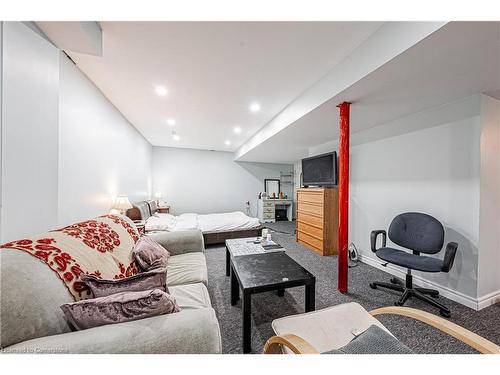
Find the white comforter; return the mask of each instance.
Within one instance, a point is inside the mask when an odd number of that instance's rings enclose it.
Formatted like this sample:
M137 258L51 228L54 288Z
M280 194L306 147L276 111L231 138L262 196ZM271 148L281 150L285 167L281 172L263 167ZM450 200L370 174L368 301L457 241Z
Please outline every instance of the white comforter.
M247 216L242 212L238 211L227 213L201 215L190 213L182 214L178 216L174 216L169 214L156 214L146 220L146 231L160 230L165 231L180 231L198 229L203 232L220 231L225 231L241 229L248 229L260 226L259 219Z
M258 218L253 218L246 215L242 212L238 211L237 212L214 214L198 215L198 221L199 227L202 232L219 231L225 231L241 229L248 229L258 227L260 224Z

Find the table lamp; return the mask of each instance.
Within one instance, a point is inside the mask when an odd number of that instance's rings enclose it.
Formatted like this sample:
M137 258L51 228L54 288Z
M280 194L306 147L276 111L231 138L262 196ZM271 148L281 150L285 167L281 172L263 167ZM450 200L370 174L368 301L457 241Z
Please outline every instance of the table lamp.
M120 214L124 215L127 209L133 208L127 196L125 195L118 195L115 199L111 208L117 210L121 213Z

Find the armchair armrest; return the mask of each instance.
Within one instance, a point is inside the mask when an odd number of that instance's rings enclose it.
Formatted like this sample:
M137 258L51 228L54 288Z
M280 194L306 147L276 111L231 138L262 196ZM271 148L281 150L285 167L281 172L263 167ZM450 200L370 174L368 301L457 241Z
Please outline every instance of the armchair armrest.
M291 350L295 354L319 354L317 350L305 340L298 336L293 334L286 334L278 336L274 336L268 339L265 345L264 350L264 354L281 354L281 347L284 346Z
M374 317L376 316L386 314L398 315L412 318L427 324L461 341L484 354L500 354L500 346L462 327L443 318L418 309L403 307L390 306L373 310L368 313ZM318 354L317 350L305 340L293 334L286 334L284 335L271 337L266 343L264 349L264 354L276 354L281 353L281 347L283 346L289 349L296 354Z
M386 243L387 235L385 230L375 230L371 232L371 249L374 253L377 251L376 246L377 238L379 234L382 234L382 247L386 247Z
M500 354L500 347L492 342L462 327L443 318L424 311L412 308L391 306L376 309L369 312L372 316L384 314L390 314L404 316L423 322L452 336L484 354Z
M453 265L458 245L456 242L451 242L447 244L445 255L443 260L442 271L445 272L449 272Z

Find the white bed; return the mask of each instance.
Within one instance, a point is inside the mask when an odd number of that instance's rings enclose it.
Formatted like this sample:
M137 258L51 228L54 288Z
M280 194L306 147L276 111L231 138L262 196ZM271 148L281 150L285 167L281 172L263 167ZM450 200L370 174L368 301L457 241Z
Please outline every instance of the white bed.
M253 218L246 215L240 211L235 212L214 214L201 214L187 213L176 216L168 214L155 213L147 219L145 227L146 231L180 231L198 229L203 233L212 232L220 232L258 228L260 225L258 218Z

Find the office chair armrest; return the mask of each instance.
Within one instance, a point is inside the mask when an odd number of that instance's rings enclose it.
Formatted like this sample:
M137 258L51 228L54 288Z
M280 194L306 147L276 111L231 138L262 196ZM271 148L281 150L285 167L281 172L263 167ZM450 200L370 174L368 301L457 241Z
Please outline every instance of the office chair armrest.
M283 354L280 347L284 346L291 350L295 354L319 354L317 350L311 345L306 341L300 337L293 334L286 334L279 336L273 336L268 339L264 347L264 354Z
M447 244L447 245L442 267L442 272L449 272L453 265L458 245L456 242L451 242Z
M374 253L377 251L376 246L377 238L379 234L382 234L382 247L385 247L386 245L386 241L387 235L385 230L375 230L371 232L371 249Z
M444 332L463 342L483 354L500 354L500 347L492 342L462 327L443 318L418 309L403 307L390 306L376 309L369 312L372 316L387 314L399 315L412 318L427 324Z

